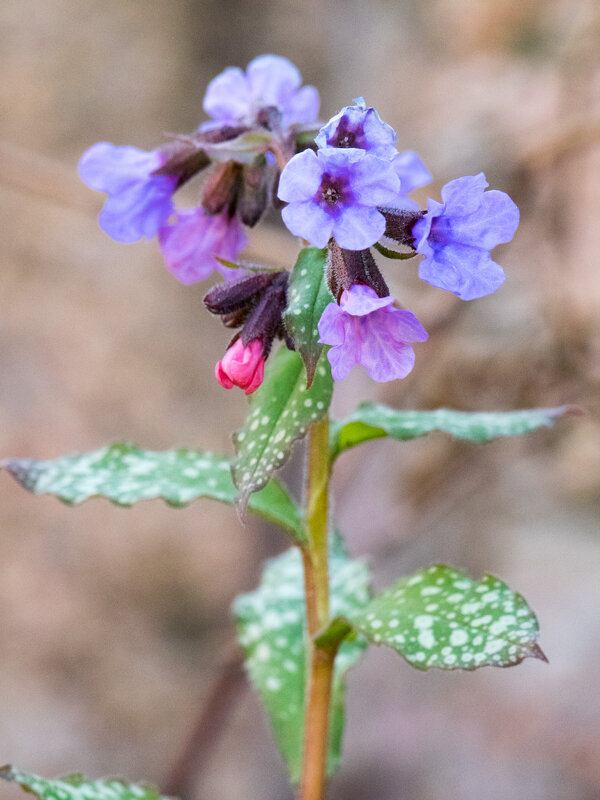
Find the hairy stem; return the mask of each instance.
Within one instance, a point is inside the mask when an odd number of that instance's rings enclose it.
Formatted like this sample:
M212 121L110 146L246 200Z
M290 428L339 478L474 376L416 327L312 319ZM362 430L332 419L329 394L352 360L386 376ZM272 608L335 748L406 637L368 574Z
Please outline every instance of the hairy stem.
M307 544L302 547L304 569L307 624L310 641L310 671L308 677L307 705L305 723L303 765L299 800L323 800L326 775L329 715L335 651L316 648L313 642L314 634L329 622L329 588L327 543L328 523L328 492L330 469L329 434L329 421L327 416L311 426L308 443L306 483L306 522Z

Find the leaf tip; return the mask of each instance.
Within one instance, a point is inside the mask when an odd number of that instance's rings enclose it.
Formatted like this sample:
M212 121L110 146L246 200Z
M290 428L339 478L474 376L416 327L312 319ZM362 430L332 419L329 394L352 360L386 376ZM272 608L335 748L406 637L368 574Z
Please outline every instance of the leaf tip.
M533 642L527 651L527 656L540 660L546 663L549 663L549 660L544 652L537 642Z

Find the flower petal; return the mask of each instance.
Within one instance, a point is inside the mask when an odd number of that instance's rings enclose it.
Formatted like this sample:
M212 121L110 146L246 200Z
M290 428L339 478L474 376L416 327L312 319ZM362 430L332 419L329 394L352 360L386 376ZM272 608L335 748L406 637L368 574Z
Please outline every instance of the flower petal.
M291 203L282 210L282 218L287 228L292 234L305 238L313 245L320 248L325 247L330 239L335 219L319 205L310 201L296 203Z
M266 54L253 59L248 65L246 72L249 87L254 101L259 101L262 106L275 106L284 105L293 94L301 85L301 75L297 67L285 57L270 54Z
M415 189L425 185L432 181L432 175L427 169L422 161L414 151L408 150L396 155L392 161L392 165L401 182L401 191L403 195L407 194Z
M318 190L321 183L323 171L322 165L314 151L307 149L296 155L287 163L281 174L277 193L280 200L288 202L297 202L312 199Z
M360 250L368 248L380 239L384 234L386 225L385 218L376 208L359 205L350 205L341 208L338 217L332 220L333 224L333 235L340 247L350 250Z
M378 309L390 306L394 300L394 296L389 296L380 298L371 287L361 284L353 284L349 290L344 290L340 299L340 308L345 312L353 316L362 316L370 314Z
M209 82L203 102L204 111L212 118L225 123L232 123L242 119L248 115L251 103L250 93L247 78L241 69L237 67L229 67Z
M503 284L505 277L502 267L492 260L490 254L487 250L460 244L449 244L426 257L419 266L419 277L433 286L452 292L464 300L475 299L492 293Z

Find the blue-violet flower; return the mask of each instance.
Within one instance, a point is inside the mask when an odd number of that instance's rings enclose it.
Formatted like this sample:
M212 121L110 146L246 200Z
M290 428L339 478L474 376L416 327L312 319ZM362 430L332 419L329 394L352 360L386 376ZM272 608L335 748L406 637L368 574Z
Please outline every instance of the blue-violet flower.
M321 343L332 345L327 355L332 368L332 375L335 380L343 380L355 365L361 365L373 380L380 382L403 378L413 369L415 358L414 352L408 342L427 341L428 334L413 313L392 307L393 296L380 298L372 288L361 284L356 284L342 292L339 306L333 302L325 308L318 325Z
M190 284L202 280L216 269L227 278L239 277L236 270L227 268L214 258L218 256L226 260L234 261L247 243L247 238L237 218L229 215L227 211L209 216L200 208L179 211L176 221L171 225L161 227L159 231L159 241L167 269L184 284Z
M283 169L279 182L278 197L289 204L282 211L283 221L293 234L304 238L317 247L325 247L332 235L342 248L353 250L365 249L380 239L386 228L385 219L376 207L391 205L400 191L400 181L388 162L358 148L343 149L327 147L316 151L306 150L294 156Z
M150 174L162 165L165 157L158 151L144 151L134 147L113 145L107 142L98 142L85 152L79 161L79 174L83 181L92 189L105 192L109 195L99 216L100 227L115 240L122 242L133 242L145 237L152 238L173 211L172 195L176 184L176 178L169 176L154 176Z
M322 127L314 140L320 149L329 146L340 148L359 148L385 159L391 159L397 154L396 145L397 135L390 125L381 120L376 110L372 107L366 107L363 97L355 99L355 105L345 107Z
M412 228L417 252L425 256L419 267L419 277L432 285L452 292L465 301L490 294L502 285L505 279L504 270L490 258L490 250L497 245L511 240L519 223L519 209L506 193L495 190L484 192L488 184L483 173L450 181L441 189L442 203L428 198L428 209L424 217L416 222Z
M230 67L226 69L209 83L203 102L204 111L212 118L212 122L203 123L201 131L222 125L255 124L261 112L270 108L276 108L281 115L281 125L285 128L295 123L312 123L318 118L319 106L319 93L313 85L301 87L302 79L299 70L287 58L268 54L257 57L249 63L245 74L239 67Z

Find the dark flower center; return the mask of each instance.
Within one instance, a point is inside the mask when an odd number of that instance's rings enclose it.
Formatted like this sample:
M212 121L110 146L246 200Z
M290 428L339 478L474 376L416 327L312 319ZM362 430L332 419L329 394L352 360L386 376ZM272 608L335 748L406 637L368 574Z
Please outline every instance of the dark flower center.
M342 178L336 176L332 176L328 173L323 173L321 184L317 193L317 199L328 207L332 208L345 200L347 193L346 181Z
M333 136L328 142L329 145L335 146L341 148L352 148L356 147L360 148L364 148L364 132L361 125L355 127L350 125L347 119L342 117Z

